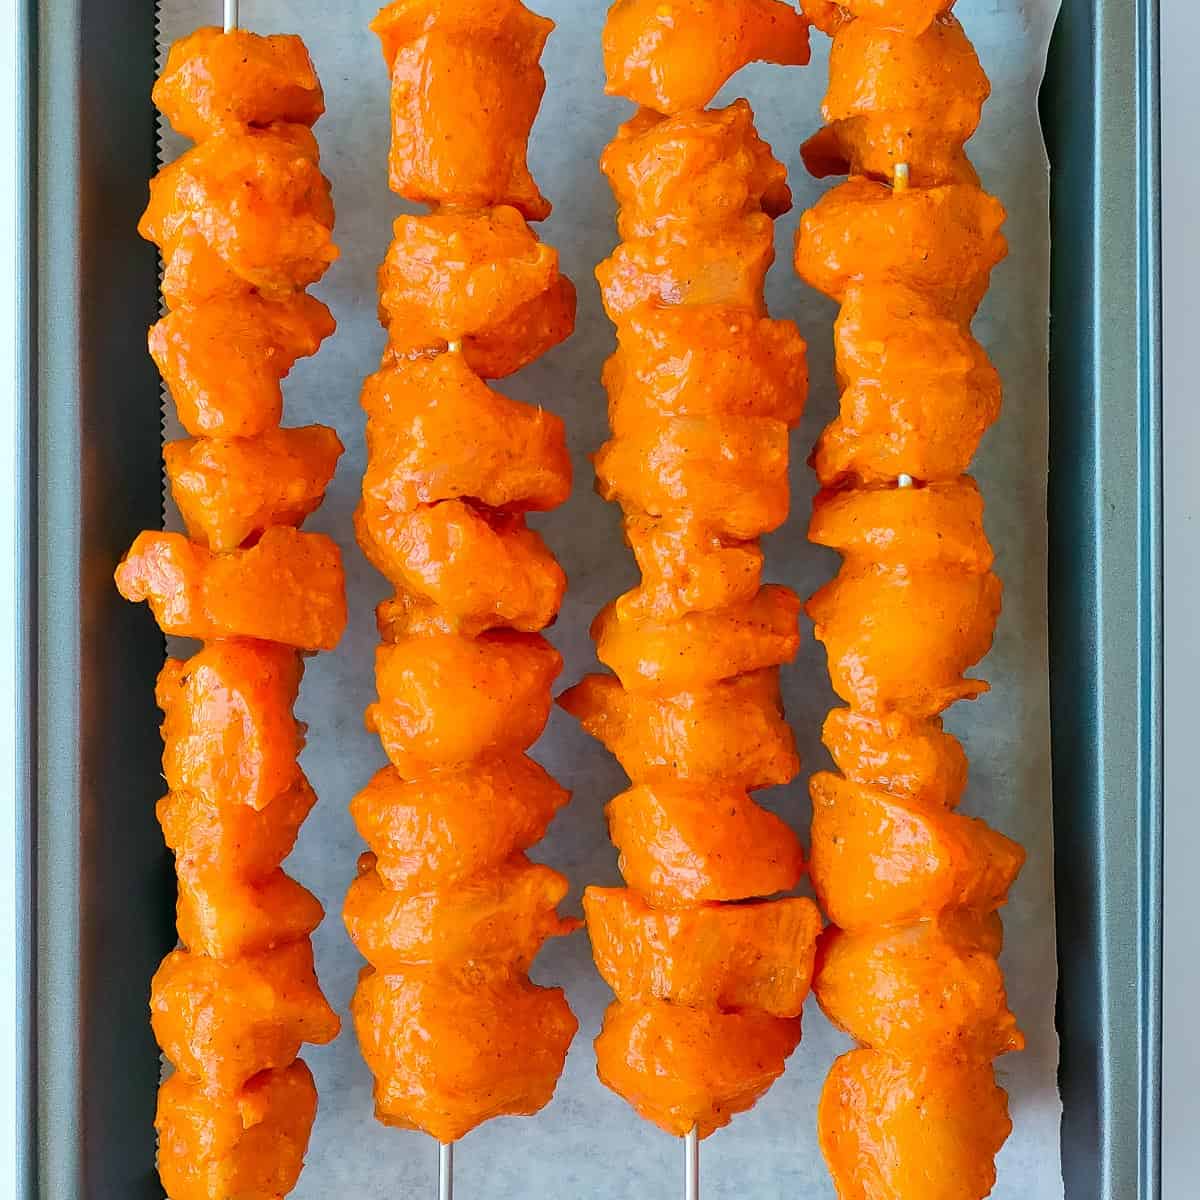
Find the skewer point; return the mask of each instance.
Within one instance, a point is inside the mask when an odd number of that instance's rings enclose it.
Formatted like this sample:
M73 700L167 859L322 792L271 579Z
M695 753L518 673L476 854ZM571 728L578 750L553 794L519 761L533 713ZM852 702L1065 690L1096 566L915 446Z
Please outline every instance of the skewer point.
M903 489L912 488L914 484L913 476L901 473L897 479L897 487Z
M901 192L908 190L910 179L910 165L906 162L901 162L896 164L894 171L893 185L894 191Z

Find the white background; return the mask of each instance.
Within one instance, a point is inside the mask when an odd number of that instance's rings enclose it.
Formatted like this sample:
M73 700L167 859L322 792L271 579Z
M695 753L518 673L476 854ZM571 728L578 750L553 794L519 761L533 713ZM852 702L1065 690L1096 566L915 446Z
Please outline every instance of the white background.
M1200 897L1200 801L1197 796L1195 755L1200 657L1198 514L1200 510L1200 400L1195 349L1200 328L1200 229L1195 216L1200 187L1200 94L1197 90L1197 49L1200 44L1200 10L1194 0L1162 0L1164 288L1166 673L1166 875L1164 1017L1164 1200L1192 1200L1200 1184L1200 1094L1195 1083L1200 1072Z
M1192 1200L1200 1170L1200 1097L1194 1083L1200 1071L1200 1033L1195 1016L1200 1006L1200 876L1195 865L1200 849L1200 807L1193 782L1195 769L1189 750L1195 738L1195 680L1200 677L1200 629L1194 616L1195 598L1200 592L1200 558L1195 545L1197 509L1200 505L1200 421L1193 350L1200 321L1200 233L1193 214L1200 188L1197 129L1200 124L1200 98L1195 89L1196 46L1200 44L1200 13L1193 0L1162 0L1164 63L1163 88L1166 388L1167 756L1167 866L1164 1145L1166 1200ZM16 98L13 3L9 1L6 20L0 20L0 279L0 479L12 480L15 466L15 288ZM11 1011L14 983L13 838L0 836L0 1053L0 1194L12 1194L13 1134L12 1088L15 1040ZM0 570L0 830L13 828L13 656L15 625L11 568ZM12 563L14 534L10 492L0 489L0 563Z

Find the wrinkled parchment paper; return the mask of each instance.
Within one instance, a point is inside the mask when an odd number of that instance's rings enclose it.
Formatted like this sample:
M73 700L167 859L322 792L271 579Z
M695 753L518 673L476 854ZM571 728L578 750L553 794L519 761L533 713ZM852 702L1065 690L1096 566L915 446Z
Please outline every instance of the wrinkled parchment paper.
M956 8L993 82L993 95L970 151L986 186L1008 206L1010 256L997 272L974 329L997 363L1007 387L1004 416L985 441L976 465L1006 597L994 650L978 672L993 683L990 695L951 711L947 726L964 741L973 767L966 807L1024 844L1030 855L1005 914L1009 1000L1030 1040L1027 1052L1002 1058L998 1071L1010 1094L1015 1130L999 1159L1000 1200L1055 1200L1062 1196L1054 1014L1056 971L1052 885L1046 619L1048 180L1035 100L1058 0L960 0ZM315 358L300 362L286 385L287 422L334 425L348 449L324 506L306 525L340 541L347 564L351 624L338 650L309 662L298 711L310 728L303 764L320 797L287 868L323 900L329 915L315 936L319 977L345 1028L334 1045L303 1050L320 1090L320 1111L296 1200L405 1200L436 1195L436 1151L429 1138L382 1128L372 1119L371 1078L359 1055L347 1008L361 962L343 930L339 908L362 847L346 805L385 758L360 717L373 692L374 608L387 589L354 545L351 521L365 458L359 384L377 365L384 338L376 319L376 272L401 203L386 187L389 88L377 41L367 28L378 0L241 0L242 24L256 31L302 34L324 84L329 111L316 128L335 197L341 258L315 290L333 309L340 327ZM535 520L570 575L570 591L550 638L565 655L564 687L596 665L586 628L597 609L636 580L632 557L621 542L618 510L593 494L588 457L606 437L606 406L598 376L614 340L591 272L614 245L613 202L596 160L630 106L603 94L600 34L608 0L528 0L559 23L543 59L549 86L531 144L531 167L556 210L540 230L580 289L576 336L500 387L564 416L577 472L574 496L561 510ZM595 1079L592 1042L609 999L582 932L550 944L534 966L535 981L564 986L581 1025L555 1099L537 1118L497 1120L468 1136L457 1150L456 1183L462 1200L647 1200L681 1194L682 1145L645 1123ZM759 130L789 167L796 208L778 224L778 260L767 284L771 313L796 320L809 343L812 385L807 414L793 441L794 512L785 527L767 539L768 577L808 595L835 572L836 557L804 539L814 482L804 458L836 407L831 343L835 305L800 282L789 265L797 216L833 183L810 180L798 163L798 144L818 126L829 42L815 32L813 63L804 69L753 66L733 79L716 103L745 95L756 111ZM834 1194L817 1148L814 1115L824 1072L848 1043L809 1001L804 1039L783 1077L754 1110L702 1144L702 1181L705 1200L826 1200ZM558 711L534 753L575 795L535 854L571 877L573 909L584 885L620 882L601 810L626 783L614 760ZM783 670L785 701L805 763L798 781L756 796L808 834L807 776L829 765L818 734L833 697L821 647L813 642L805 618L805 643L795 664ZM159 0L160 50L199 25L220 22L218 0ZM180 143L168 134L163 155L174 158Z

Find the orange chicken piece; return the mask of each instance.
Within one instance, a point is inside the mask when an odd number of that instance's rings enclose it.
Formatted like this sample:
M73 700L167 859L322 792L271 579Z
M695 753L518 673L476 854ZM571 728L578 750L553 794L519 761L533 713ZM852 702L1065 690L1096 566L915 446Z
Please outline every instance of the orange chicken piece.
M449 500L433 505L422 505L406 513L368 491L354 517L359 543L370 563L397 587L412 590L433 602L457 631L469 635L502 626L533 633L554 621L566 587L566 575L538 533L527 528L523 516L480 508L463 500Z
M217 26L207 26L175 42L169 50L166 64L154 87L151 99L179 134L197 141L226 130L244 130L248 127L264 127L280 122L312 126L325 110L322 89L303 41L295 35L261 36L240 28L225 32Z
M924 33L937 17L953 8L955 0L802 0L802 10L812 24L831 37L835 35L842 24L853 18L868 20L878 25L915 37Z
M633 890L590 887L585 891L583 903L597 969L621 1002L628 1004L659 999L694 1008L713 1007L723 1011L759 1010L777 1017L798 1017L810 989L821 917L811 899L799 898L744 905L710 904L665 911L652 908Z
M510 313L479 332L466 334L462 341L462 353L472 370L485 379L503 378L524 368L567 339L574 332L577 302L576 288L569 278L560 274L545 291L513 309ZM442 349L444 342L435 342L435 348Z
M451 635L411 638L376 649L376 677L379 700L366 710L366 727L379 735L387 755L402 776L417 777L431 769L462 767L481 757L526 750L540 735L549 715L551 685L563 667L561 656L543 637L495 631L472 640Z
M203 869L185 868L179 871L176 919L180 941L194 953L226 961L262 953L305 938L317 928L324 916L324 909L316 897L279 868L252 882L237 878L226 878Z
M274 300L250 292L214 298L199 305L175 308L149 330L149 349L171 393L180 422L191 436L250 437L267 432L279 423L282 411L281 382L298 358L313 355L336 325L326 305L305 293L296 292Z
M447 342L471 337L489 339L511 332L514 324L529 320L530 306L559 302L554 294L559 282L557 251L539 241L517 209L504 206L479 212L441 211L423 216L401 216L394 222L394 239L379 273L381 321L388 330L390 344L398 354L444 348Z
M510 204L532 220L545 220L552 208L539 191L526 165L526 144L546 86L539 59L554 22L530 12L519 0L460 0L452 5L439 0L397 0L380 11L370 27L380 37L391 80L392 143L389 159L391 189L413 202L478 208Z
M261 1072L233 1097L207 1092L201 1082L177 1071L160 1087L155 1125L159 1136L158 1169L166 1192L175 1200L277 1200L294 1189L300 1175L317 1106L317 1096L311 1073L301 1059L286 1068Z
M637 783L718 778L731 787L749 790L791 782L800 768L792 732L782 716L776 668L749 673L708 688L664 698L625 691L613 676L591 674L560 697L560 704L581 722L585 730L603 742Z
M739 99L723 109L684 112L671 118L645 108L620 127L616 137L604 149L600 162L618 205L618 231L623 241L649 237L659 231L674 231L694 238L700 230L723 227L737 218L764 212L775 218L792 207L786 169L754 129L754 113L746 100Z
M991 1063L935 1059L906 1060L884 1051L855 1050L837 1059L823 1089L818 1111L819 1142L841 1200L984 1200L996 1183L994 1159L1012 1129L1005 1092L997 1086Z
M165 716L161 729L164 744L163 773L173 793L196 793L222 813L242 805L260 812L303 783L296 759L303 746L303 728L292 715L303 669L298 654L282 645L237 640L211 643L187 661L168 659L157 680L156 699ZM283 832L291 821L276 826ZM281 832L286 844L291 835Z
M831 679L838 694L862 712L875 713L896 709L918 716L934 715L961 699L975 698L988 686L962 675L989 650L1000 606L1000 583L991 571L992 553L982 529L982 501L973 480L964 479L920 488L836 492L817 499L809 532L810 541L840 550L845 560L837 577L814 595L806 608L814 622L814 636L827 646Z
M912 718L896 712L874 717L848 708L835 708L828 714L821 737L843 775L853 782L871 785L890 793L949 808L956 807L967 785L968 762L960 742L943 730L940 718Z
M617 601L605 607L594 621L591 630L599 660L612 669L627 689L669 695L706 686L741 674L791 661L799 648L799 599L787 588L771 585L761 588L750 600L727 608L693 613L672 622L659 622L645 616L622 611Z
M926 487L870 489L821 493L816 497L809 533L814 543L838 550L848 563L866 559L884 566L898 565L952 568L980 574L990 571L994 555L982 528L983 502L976 482L967 476L952 481L933 483Z
M826 773L818 773L810 782L813 805L810 872L816 894L830 920L841 929L856 930L932 917L950 908L972 908L987 912L1001 906L1026 857L1022 847L982 822L941 808L934 808Z
M240 637L271 641L305 650L331 650L336 646L347 623L343 571L339 547L328 537L279 526L269 528L252 548L216 556L178 534L147 531L139 535L115 572L118 587L125 599L149 602L160 628L168 635L205 639Z
M839 416L824 430L814 453L814 465L824 486L837 486L848 478L867 484L894 480L902 472L918 480L954 480L967 469L983 436L999 415L1002 391L999 376L981 347L959 321L931 312L927 302L901 287L864 287L849 290L835 328L838 374L843 386Z
M815 992L823 1010L832 1022L862 1044L914 1060L935 1052L985 1061L1024 1046L1024 1040L1007 1005L1003 978L996 958L1001 949L1001 921L996 913L950 911L908 926L848 932L832 928L822 935Z
M319 280L339 253L331 240L333 209L327 180L319 172L315 139L306 128L296 125L214 135L163 168L151 182L150 203L139 225L139 233L159 247L164 263L162 292L169 308L255 289L270 297L282 297Z
M685 114L668 119L646 110L624 125L600 161L620 204L618 223L624 240L597 270L607 312L615 323L642 304L721 305L763 315L762 283L774 257L773 218L791 207L784 169L754 131L752 111L743 100L722 111Z
M493 868L541 839L556 813L568 802L569 794L541 766L522 754L474 761L465 767L444 770L407 780L393 767L383 768L351 802L351 812L361 835L376 856L375 869L388 887L408 891L455 885Z
M801 148L805 164L812 175L862 174L891 180L896 163L909 163L911 183L918 189L952 182L979 183L963 148L976 130L990 87L974 49L956 19L945 14L917 38L863 19L841 23L834 36L829 65L830 84L821 111L828 125Z
M658 908L710 902L740 900L790 890L798 884L804 872L803 854L797 837L786 823L751 800L744 792L714 779L696 783L665 781L639 785L615 797L606 808L610 837L620 852L619 866L626 883Z
M775 258L773 222L765 213L754 213L716 229L703 240L682 240L667 230L648 237L622 243L595 269L607 315L617 324L640 305L719 305L742 308L756 316L765 316L765 303L762 296L765 277Z
M775 420L794 428L803 410L808 381L805 344L793 322L757 317L738 307L690 305L640 308L628 313L617 330L618 350L605 365L603 381L609 397L609 423L615 438L635 435L660 418L729 416Z
M684 508L721 537L744 541L779 527L787 519L790 503L788 472L788 427L781 422L762 418L724 417L697 418L681 417L662 421L637 433L609 440L595 456L597 491L605 500L615 500L625 508L660 517Z
M521 370L570 336L574 329L577 299L574 284L565 276L559 275L546 289L501 315L477 334L467 333L461 338L461 354L472 371L482 379L500 379ZM383 357L384 368L403 360L447 353L449 342L444 338L421 339L419 325L411 324L397 330L394 336L402 348L388 348Z
M487 387L459 353L402 360L368 378L361 401L367 412L368 466L362 490L395 511L467 496L491 508L520 512L556 508L568 498L571 485L571 466L562 419L539 407L515 401Z
M605 1085L625 1098L642 1116L670 1134L681 1138L696 1127L701 1138L730 1123L733 1116L752 1107L783 1072L785 1062L801 1039L799 1018L779 1018L760 1012L725 1013L713 1008L693 1008L657 1001L610 1005L595 1044L598 1074Z
M316 984L311 943L304 939L265 954L223 962L181 950L170 953L159 967L151 986L152 1023L157 1041L170 1062L183 1074L205 1079L209 1086L224 1093L236 1091L261 1070L285 1068L295 1059L302 1043L325 1044L336 1036L340 1023Z
M749 63L760 60L786 66L802 66L809 62L808 22L789 4L779 0L618 0L609 11L603 39L607 91L666 114L704 107L731 76Z
M375 1077L376 1118L387 1125L422 1130L441 1142L453 1142L486 1120L502 1115L534 1115L551 1099L577 1025L561 990L536 987L520 975L475 970L469 980L456 973L417 969L387 976L365 967L351 1005L362 1053Z
M375 870L375 857L369 853L360 856L358 877L348 891L343 916L352 941L371 965L383 973L401 972L410 966L493 960L526 971L548 937L565 935L578 927L578 922L561 919L555 910L570 888L565 877L548 867L532 863L520 852L499 866L456 884L422 892L390 890Z
M191 789L168 792L156 805L156 814L167 844L174 854L179 873L199 874L246 879L260 879L277 869L293 849L299 829L316 802L316 796L304 775L299 772L295 784L271 800L267 808L255 809L241 795L228 804L204 791ZM219 642L204 653L231 645Z
M233 551L275 525L297 526L320 505L344 447L331 428L315 425L298 428L269 430L258 437L229 439L197 438L168 443L162 450L172 493L191 538L214 551Z
M685 510L660 517L628 513L623 526L642 576L640 585L617 599L618 613L664 620L679 619L687 614L728 607L750 601L759 589L763 560L762 552L756 542L740 542L721 536Z
M999 201L976 187L961 184L897 191L880 182L859 175L830 191L803 215L796 242L795 270L809 285L842 303L853 284L869 279L872 284L900 284L928 304L928 311L955 316L965 323L973 316L989 284L991 271L1007 254L1007 244L1000 230L1007 214Z

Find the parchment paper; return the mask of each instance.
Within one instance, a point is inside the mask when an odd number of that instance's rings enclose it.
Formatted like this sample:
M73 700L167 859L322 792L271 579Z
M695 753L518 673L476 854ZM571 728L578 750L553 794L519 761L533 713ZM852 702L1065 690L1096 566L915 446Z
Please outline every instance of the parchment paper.
M1010 1094L1015 1130L999 1159L1001 1200L1054 1200L1062 1196L1054 1014L1056 971L1052 888L1046 618L1048 174L1035 107L1057 0L961 0L956 8L994 84L982 127L969 149L985 183L1008 206L1011 255L998 270L974 329L1003 374L1007 404L975 463L1006 594L995 648L978 673L992 681L991 694L950 711L947 726L964 741L973 769L965 808L1022 842L1030 856L1005 913L1009 999L1030 1041L1026 1052L1001 1059L998 1072ZM329 915L314 937L320 981L345 1024L335 1044L302 1052L317 1077L321 1106L297 1200L397 1200L435 1196L435 1148L423 1135L385 1130L372 1119L371 1078L359 1055L347 1008L361 962L343 930L339 911L361 847L346 804L385 758L360 716L373 691L374 607L387 589L354 544L351 521L364 460L360 381L376 367L384 339L376 320L376 272L401 205L386 187L389 88L376 38L366 29L378 0L241 0L242 24L258 32L298 32L306 40L325 88L329 112L316 127L337 206L336 238L343 255L315 290L334 310L340 328L315 358L300 362L286 385L286 422L335 425L348 449L324 506L305 527L331 534L344 547L351 622L339 649L309 662L298 711L310 728L303 764L321 799L287 868L323 900ZM618 510L593 494L588 457L606 437L605 397L598 377L614 339L591 272L616 242L611 195L595 161L630 106L603 95L600 33L608 0L530 0L559 23L544 60L549 86L532 141L530 165L556 210L540 230L580 289L575 337L500 387L512 396L541 403L566 418L576 470L575 494L563 509L535 521L570 574L569 594L550 637L566 658L562 687L596 666L586 629L597 609L636 580L633 560L621 541ZM581 1025L555 1099L537 1118L496 1120L467 1137L457 1151L456 1184L462 1200L622 1200L680 1194L682 1146L644 1122L596 1080L591 1043L610 995L594 970L584 932L550 943L533 968L536 981L564 986ZM796 320L809 343L812 385L805 421L793 438L793 517L767 543L769 576L807 596L834 573L837 559L804 538L815 481L804 461L819 431L836 411L831 338L835 306L800 282L789 266L797 215L832 184L811 181L798 163L798 144L818 126L829 41L814 32L812 65L802 70L755 66L736 76L717 103L745 95L756 110L759 130L789 167L796 207L778 226L778 260L767 285L772 314ZM803 1041L781 1079L757 1107L702 1144L705 1200L816 1200L834 1195L815 1142L815 1106L827 1067L848 1044L810 1000ZM620 882L601 809L626 783L614 760L558 711L534 752L575 795L535 854L571 877L573 908L584 885ZM785 700L804 760L802 776L788 787L756 795L808 838L808 775L829 765L818 731L833 703L823 653L805 621L805 643L795 665L783 669ZM201 24L220 22L218 0L160 0L160 50ZM180 143L165 135L164 156L175 157Z

